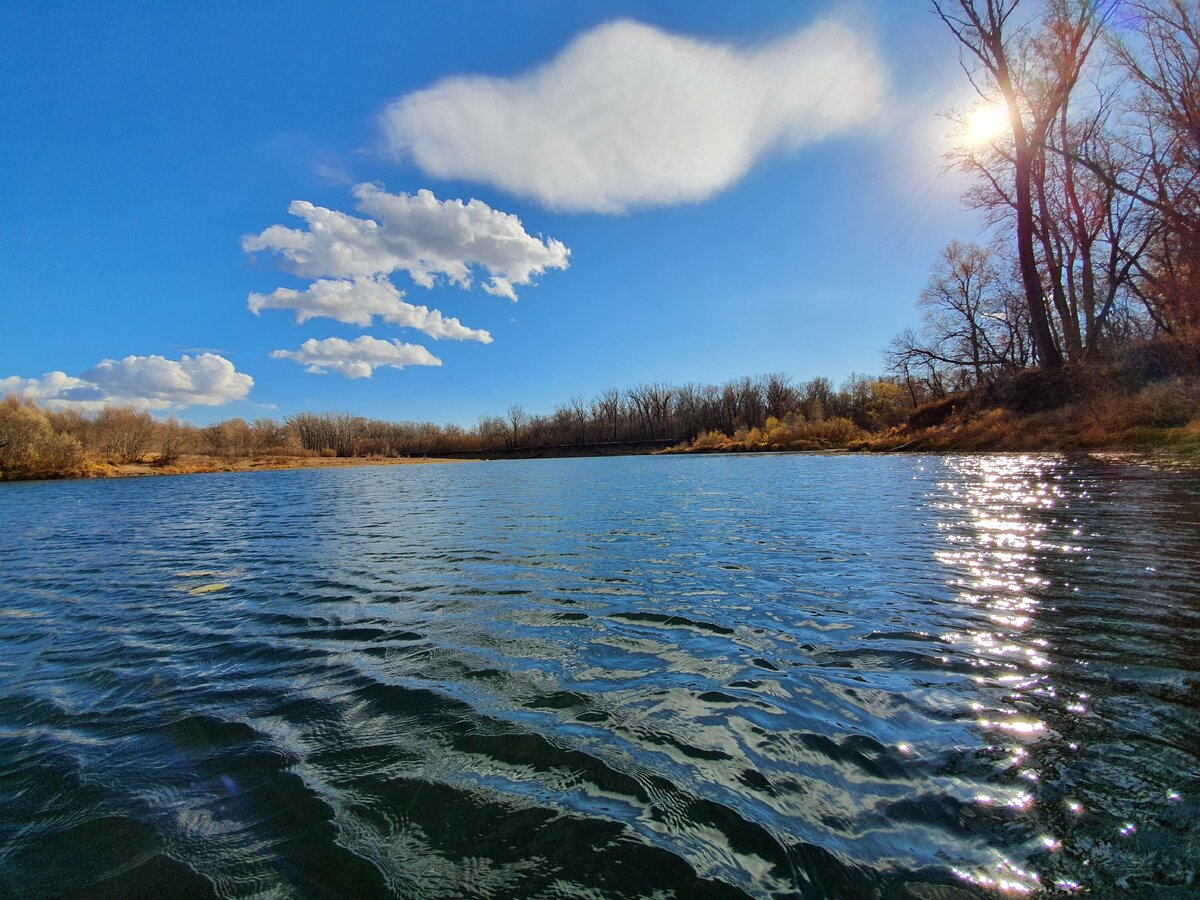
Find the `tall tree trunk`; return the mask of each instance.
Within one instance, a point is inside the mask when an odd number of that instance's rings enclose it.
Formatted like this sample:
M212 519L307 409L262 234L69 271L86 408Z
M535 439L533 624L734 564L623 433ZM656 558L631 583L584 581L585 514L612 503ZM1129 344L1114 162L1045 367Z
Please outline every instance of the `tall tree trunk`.
M1082 344L1075 305L1069 302L1064 284L1064 268L1069 272L1069 260L1064 259L1064 254L1055 248L1056 237L1054 219L1046 194L1046 167L1044 157L1033 176L1036 183L1040 226L1037 230L1042 246L1047 278L1050 284L1053 309L1057 312L1067 359L1077 361L1082 354Z
M1034 247L1034 226L1032 200L1032 175L1033 155L1028 147L1018 143L1015 156L1015 195L1017 218L1017 239L1019 264L1031 325L1031 335L1039 365L1045 368L1056 368L1062 365L1062 357L1051 332Z

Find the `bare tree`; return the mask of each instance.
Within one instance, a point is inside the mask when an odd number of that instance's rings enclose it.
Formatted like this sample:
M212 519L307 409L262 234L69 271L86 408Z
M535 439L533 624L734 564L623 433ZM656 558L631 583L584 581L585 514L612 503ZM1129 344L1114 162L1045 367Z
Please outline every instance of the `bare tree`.
M202 434L210 453L216 456L231 458L245 457L251 454L253 446L252 430L249 424L239 417L211 425L203 429Z
M139 461L149 449L154 433L155 423L149 413L129 407L106 407L97 414L92 425L94 446L111 462L128 463Z
M505 422L507 446L511 449L520 446L525 431L530 423L530 417L519 404L513 404L507 411Z
M1100 34L1108 5L1094 0L1047 0L1043 15L1031 24L1014 18L1023 0L933 0L933 10L960 43L963 68L975 89L986 102L1003 101L1013 141L1006 159L1012 173L1010 198L1014 212L1016 249L1037 362L1044 367L1057 367L1063 357L1050 326L1037 250L1038 234L1035 221L1036 173L1044 164L1047 138L1077 84L1085 64Z
M782 373L772 373L763 380L762 388L766 415L778 419L782 419L794 411L798 404L799 396L790 376Z
M618 389L612 388L603 392L592 401L592 414L593 420L599 423L603 429L604 439L610 441L618 441L621 426L626 417L626 404L622 394Z
M155 430L158 449L158 454L155 460L155 464L161 466L173 465L194 440L195 427L184 424L173 416L158 424Z
M905 383L915 404L918 383L935 398L990 381L996 373L1020 369L1029 364L1026 311L1011 281L1003 258L978 246L954 241L943 250L918 303L924 317L919 334L909 329L894 339L885 354L890 369Z
M1151 221L1145 250L1131 259L1137 273L1136 289L1160 328L1174 335L1194 335L1200 328L1200 3L1195 0L1126 0L1135 25L1132 40L1113 42L1113 54L1136 86L1130 107L1131 132L1128 143L1131 154L1141 162L1133 178L1105 167L1102 160L1092 160L1092 168L1108 178L1112 186L1142 203Z

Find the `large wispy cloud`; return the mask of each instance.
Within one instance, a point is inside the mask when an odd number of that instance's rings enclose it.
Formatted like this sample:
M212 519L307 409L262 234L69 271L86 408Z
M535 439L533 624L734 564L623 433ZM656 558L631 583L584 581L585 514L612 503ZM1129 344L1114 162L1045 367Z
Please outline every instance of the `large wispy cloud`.
M316 374L334 372L348 378L370 377L375 369L384 366L399 369L409 366L440 366L442 361L422 346L400 342L396 339L382 340L363 335L351 342L337 337L320 340L308 339L295 351L277 350L270 354L272 358L289 359L305 365L307 371Z
M515 78L461 77L447 79L393 101L380 115L386 144L396 156L411 160L427 175L486 183L554 209L614 213L633 208L701 201L741 179L757 161L774 152L794 150L864 125L880 110L885 87L884 69L873 43L856 28L830 19L752 49L691 39L622 19L583 33L547 64Z
M467 328L456 318L444 316L440 311L406 302L403 294L384 275L357 277L353 279L319 279L301 291L281 287L270 294L250 293L247 307L257 315L263 309L281 309L293 311L297 323L301 324L313 318L326 317L348 324L369 327L376 317L388 324L416 329L435 339L473 340L490 344L493 337L485 330Z
M362 218L297 200L290 205L289 212L305 222L306 230L276 225L242 240L246 252L272 251L280 255L284 269L305 277L347 279L406 271L417 285L430 288L438 277L464 288L471 287L473 269L481 268L488 276L481 286L486 292L516 300L515 286L527 285L548 269L566 269L570 251L562 242L528 235L517 216L499 211L478 200L438 200L429 190L394 195L373 184L358 184L353 190L356 209L368 217Z
M173 360L158 355L125 357L119 360L106 359L76 378L60 371L49 372L38 378L0 377L0 396L11 394L34 401L53 409L75 408L84 411L95 411L107 405L130 405L149 410L177 409L195 405L216 406L245 398L255 383L251 376L236 371L232 362L217 354L204 353Z

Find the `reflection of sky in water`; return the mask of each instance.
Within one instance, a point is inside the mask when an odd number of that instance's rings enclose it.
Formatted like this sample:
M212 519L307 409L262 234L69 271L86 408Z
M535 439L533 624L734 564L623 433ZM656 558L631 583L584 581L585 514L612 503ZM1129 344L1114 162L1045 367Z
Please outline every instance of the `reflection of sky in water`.
M974 893L1091 890L1103 896L1194 878L1196 797L1199 477L1121 462L1014 456L936 457L760 456L578 460L206 477L148 482L16 486L0 495L0 529L11 546L0 626L0 759L20 759L15 780L0 779L0 801L23 826L0 850L0 882L36 878L76 852L91 852L94 872L139 888L138 871L187 886L182 866L226 894L325 890L344 895L533 896L540 892L691 896L725 887L757 896L933 896L948 885ZM188 591L212 582L228 586L208 595ZM103 839L78 829L108 821ZM118 861L136 845L136 866Z

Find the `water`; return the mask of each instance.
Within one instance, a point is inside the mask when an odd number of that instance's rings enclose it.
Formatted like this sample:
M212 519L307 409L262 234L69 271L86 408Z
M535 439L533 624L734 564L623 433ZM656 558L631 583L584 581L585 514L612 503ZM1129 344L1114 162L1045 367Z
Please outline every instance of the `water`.
M1200 894L1200 471L1126 458L761 456L503 462L0 486L0 897L776 897L950 900L1002 892L1174 898Z

